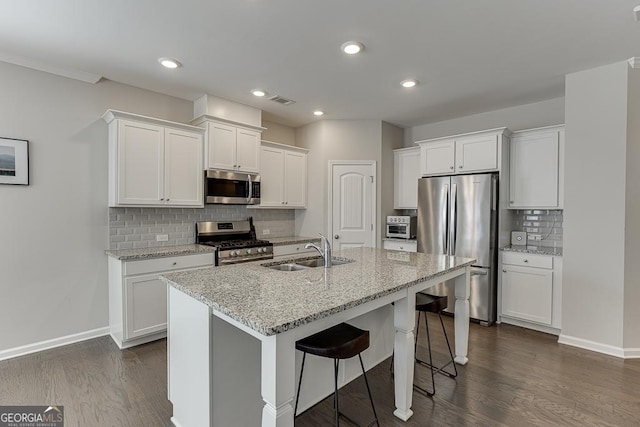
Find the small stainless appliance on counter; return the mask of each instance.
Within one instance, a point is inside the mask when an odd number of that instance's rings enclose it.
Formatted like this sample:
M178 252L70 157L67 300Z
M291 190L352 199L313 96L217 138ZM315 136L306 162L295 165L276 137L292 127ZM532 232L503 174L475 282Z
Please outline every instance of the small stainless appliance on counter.
M247 220L241 221L215 222L196 222L196 243L216 247L215 265L225 265L273 258L273 244L267 241L256 239L255 228L251 217Z
M205 203L210 204L241 204L248 205L260 203L260 176L256 174L234 172L218 170L206 170L204 173L204 195Z
M412 239L416 237L417 231L417 217L413 216L387 216L386 227L386 237L391 238Z

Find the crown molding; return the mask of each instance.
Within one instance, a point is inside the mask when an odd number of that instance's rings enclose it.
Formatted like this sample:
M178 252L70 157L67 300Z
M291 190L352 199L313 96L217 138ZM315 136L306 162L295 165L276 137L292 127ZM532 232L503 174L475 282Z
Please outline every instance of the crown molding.
M87 83L94 84L101 80L102 76L97 75L79 70L59 68L37 60L22 57L9 54L5 52L0 52L0 61L52 74L76 80L82 81Z

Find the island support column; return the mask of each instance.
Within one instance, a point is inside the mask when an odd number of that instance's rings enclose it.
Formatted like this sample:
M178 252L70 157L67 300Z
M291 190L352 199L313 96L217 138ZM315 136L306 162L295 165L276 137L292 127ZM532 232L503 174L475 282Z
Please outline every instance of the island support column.
M470 267L465 267L465 274L460 275L455 278L455 315L454 319L455 331L455 362L461 365L465 365L468 361L467 355L468 351L469 317L470 310L469 307L470 283Z
M414 413L411 409L413 392L414 360L414 348L415 338L414 334L415 322L415 291L408 290L406 297L394 302L394 324L395 328L394 353L394 366L395 408L394 415L403 421L407 421Z
M265 404L262 413L262 427L294 427L294 413L293 402L295 391L295 342L293 334L285 333L267 336L262 339L261 376L261 387L262 397Z

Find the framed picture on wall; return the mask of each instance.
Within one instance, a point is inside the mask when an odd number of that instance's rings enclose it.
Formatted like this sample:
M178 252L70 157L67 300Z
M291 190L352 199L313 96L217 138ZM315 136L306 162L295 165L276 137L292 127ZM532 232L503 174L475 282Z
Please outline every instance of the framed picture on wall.
M0 184L29 185L29 171L28 140L13 139L0 137Z

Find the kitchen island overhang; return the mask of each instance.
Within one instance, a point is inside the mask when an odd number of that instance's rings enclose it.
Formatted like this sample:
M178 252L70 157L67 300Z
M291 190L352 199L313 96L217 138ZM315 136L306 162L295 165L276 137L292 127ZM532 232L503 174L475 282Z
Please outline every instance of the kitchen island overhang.
M473 259L427 254L405 254L370 248L354 248L334 254L355 261L329 269L317 268L300 271L277 271L262 266L263 262L201 269L167 274L162 278L169 286L169 325L168 332L169 398L174 406L173 423L178 426L224 424L244 415L239 403L237 408L230 408L234 403L252 397L249 387L236 387L234 393L223 383L224 371L212 367L222 358L229 357L259 357L259 369L247 362L245 371L254 370L253 375L244 375L247 382L257 383L262 405L260 417L263 426L293 426L293 400L295 395L296 361L295 341L345 321L363 321L391 313L393 328L396 409L393 414L406 421L411 416L415 314L415 294L445 280L456 279L455 349L457 362L464 365L467 361L469 276ZM226 401L225 410L216 410L220 401ZM234 354L230 346L247 348ZM254 339L247 342L243 335ZM236 392L237 398L228 398Z

